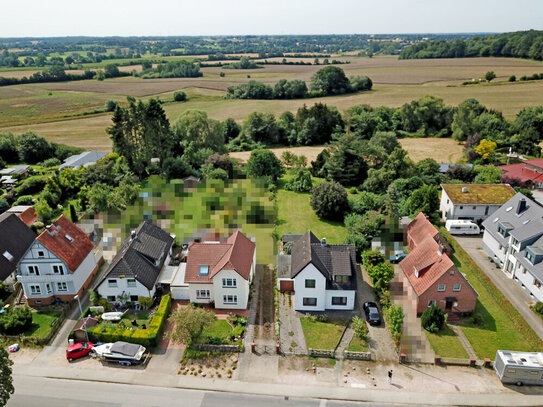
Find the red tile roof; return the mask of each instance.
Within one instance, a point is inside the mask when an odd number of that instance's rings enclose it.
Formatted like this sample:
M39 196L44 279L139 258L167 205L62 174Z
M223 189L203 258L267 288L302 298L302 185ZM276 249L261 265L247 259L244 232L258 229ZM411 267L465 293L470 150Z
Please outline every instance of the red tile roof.
M71 272L75 271L94 247L87 235L78 227L62 214L51 226L37 237L37 240L67 264L67 266Z
M535 182L543 182L543 174L539 172L535 172L527 167L538 167L543 169L543 159L537 159L533 160L528 160L522 163L505 165L499 167L505 171L504 177L518 179L522 182L526 182L530 181Z
M439 232L431 223L421 211L415 218L408 226L407 232L410 239L414 242L414 246L418 246L429 235L434 238Z
M428 236L416 246L408 255L405 259L400 262L400 267L418 296L422 294L435 283L438 279L452 268L454 264L446 254L442 253L439 245L432 236ZM414 271L418 270L418 277Z
M234 270L242 277L248 281L255 249L255 244L242 233L238 230L227 239L226 243L192 243L189 247L185 277L185 283L210 283L215 275L223 269ZM209 271L207 276L200 276L199 273L200 266L209 266Z
M31 226L38 218L36 214L35 210L33 207L29 207L31 208L28 208L24 211L22 213L18 214L18 216L27 226Z

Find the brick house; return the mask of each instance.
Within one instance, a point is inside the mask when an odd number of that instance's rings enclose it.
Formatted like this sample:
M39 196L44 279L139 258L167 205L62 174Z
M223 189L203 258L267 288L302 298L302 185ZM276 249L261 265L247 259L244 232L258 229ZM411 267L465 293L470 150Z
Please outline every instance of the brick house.
M411 236L415 237L412 250L405 259L401 261L399 265L402 272L400 276L405 292L412 302L418 316L433 304L443 309L449 316L449 320L457 319L459 315L472 312L475 306L478 295L461 272L456 267L440 242L443 238L439 234L435 228L420 212L413 227L410 224Z

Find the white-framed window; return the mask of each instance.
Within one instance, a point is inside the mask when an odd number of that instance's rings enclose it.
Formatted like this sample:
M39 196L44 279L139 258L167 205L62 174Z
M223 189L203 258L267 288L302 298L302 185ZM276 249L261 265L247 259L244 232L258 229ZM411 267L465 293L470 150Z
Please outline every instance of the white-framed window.
M131 295L130 297L130 301L133 302L138 302L138 296L136 295Z
M64 274L64 270L63 265L53 265L52 267L54 275L55 274L65 275Z
M29 274L39 276L39 269L37 265L30 265L29 267L28 265L28 270Z
M223 303L226 304L237 304L237 295L223 295Z
M438 291L442 292L446 290L446 284L439 284L438 287Z
M52 288L50 283L46 283L46 291L48 294L52 293Z
M36 253L38 253L38 257L41 258L45 257L45 255L44 251L40 250Z
M57 282L57 287L58 291L67 291L67 283L65 282Z
M29 287L32 295L36 295L41 294L41 289L40 285L35 284L31 284Z
M451 269L450 271L450 275L454 275L454 269Z
M107 296L107 300L110 302L114 302L116 299L116 297L114 296Z
M315 288L316 286L316 280L314 279L306 279L305 282L305 288Z
M459 282L458 284L454 284L453 289L453 291L461 291L461 285Z
M436 300L432 300L434 299L430 300L429 299L427 306L428 308L432 306L432 305L436 305Z
M135 287L137 286L136 281L135 279L127 279L127 286L130 287Z
M234 278L223 278L222 280L222 284L223 288L232 287L234 288L237 287L237 280Z
M317 298L305 297L303 299L303 306L317 306Z
M209 272L209 266L207 265L203 265L199 267L199 276L208 276Z
M347 305L347 297L332 297L331 302L332 305L345 306Z
M210 291L208 290L196 290L196 298L199 299L209 299L210 297Z
M112 287L113 288L117 287L117 280L115 279L108 279L108 287Z

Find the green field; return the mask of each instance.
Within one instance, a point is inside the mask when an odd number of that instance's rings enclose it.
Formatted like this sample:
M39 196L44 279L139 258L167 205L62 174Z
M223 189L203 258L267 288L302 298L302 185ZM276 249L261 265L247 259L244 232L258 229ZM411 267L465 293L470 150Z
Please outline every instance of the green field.
M342 57L352 62L341 66L348 76L357 75L369 75L374 83L374 89L369 92L321 98L294 100L229 100L221 99L227 86L248 81L247 75L272 85L282 78L308 80L322 66L268 65L263 68L244 72L227 72L225 77L219 77L220 68L202 68L205 77L146 80L131 77L108 79L101 82L94 80L59 83L32 84L0 87L0 131L11 131L18 133L33 130L50 140L105 151L111 151L111 143L105 131L111 125L110 114L86 118L82 114L102 107L106 99L125 101L125 94L145 99L156 96L169 99L175 90L186 89L189 97L188 102L163 105L169 118L173 122L187 109L205 110L211 118L223 120L229 117L241 121L252 111L258 110L279 115L285 111L295 112L301 106L320 102L335 106L341 111L358 104L381 105L396 107L429 94L443 98L446 104L456 105L468 98L475 98L488 107L499 110L509 119L513 119L521 108L542 104L543 81L508 82L507 78L514 73L517 77L543 71L543 62L506 58L477 58L445 60L399 60L395 57L383 56L371 58ZM461 86L463 81L482 76L489 70L495 71L498 77L492 83L472 86ZM107 60L98 65L115 62L123 63L128 60Z
M468 358L468 355L453 330L446 325L443 329L436 333L431 333L425 330L424 331L436 355L448 358Z
M310 229L317 237L321 238L325 237L329 243L335 244L344 243L347 236L347 231L342 222L325 221L319 218L310 206L310 193L300 193L279 189L277 193L278 213L278 225L277 230L280 236L285 233L304 233Z

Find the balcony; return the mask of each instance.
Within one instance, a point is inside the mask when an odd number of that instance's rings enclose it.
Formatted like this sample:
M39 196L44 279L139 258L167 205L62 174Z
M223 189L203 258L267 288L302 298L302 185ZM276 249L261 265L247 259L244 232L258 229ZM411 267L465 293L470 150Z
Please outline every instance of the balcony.
M73 282L73 275L45 274L39 276L29 275L17 275L17 281L24 283L32 283L53 282Z

